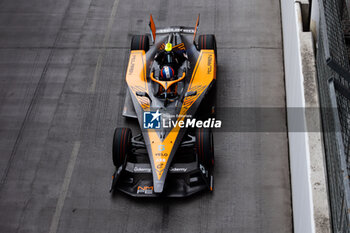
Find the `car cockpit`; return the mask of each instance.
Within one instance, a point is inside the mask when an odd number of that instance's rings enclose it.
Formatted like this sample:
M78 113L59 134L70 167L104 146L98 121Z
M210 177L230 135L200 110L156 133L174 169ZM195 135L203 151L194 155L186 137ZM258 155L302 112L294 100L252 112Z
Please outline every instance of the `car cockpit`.
M181 39L180 35L177 33L171 33L165 42L161 44L156 54L151 70L150 77L153 82L152 86L156 89L154 92L156 97L168 101L172 101L178 98L182 93L184 89L184 80L186 76L187 69L189 64L185 46Z

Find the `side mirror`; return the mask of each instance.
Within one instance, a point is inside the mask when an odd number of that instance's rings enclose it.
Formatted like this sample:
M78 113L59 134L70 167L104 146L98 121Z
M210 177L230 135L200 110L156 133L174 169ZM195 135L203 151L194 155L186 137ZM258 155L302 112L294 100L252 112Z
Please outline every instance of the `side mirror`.
M193 96L197 95L197 91L192 91L185 93L185 97Z
M151 102L153 101L151 99L147 92L142 92L138 91L137 90L136 95L142 97L147 97L150 101Z

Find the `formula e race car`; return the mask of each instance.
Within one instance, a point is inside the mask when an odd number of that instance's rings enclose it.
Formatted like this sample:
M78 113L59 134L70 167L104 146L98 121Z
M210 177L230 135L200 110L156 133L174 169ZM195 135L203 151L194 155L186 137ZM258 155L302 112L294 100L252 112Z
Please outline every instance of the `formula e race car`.
M131 118L137 118L141 129L141 134L134 136L129 128L117 128L114 133L113 144L113 162L116 168L112 182L111 191L118 190L133 196L146 196L151 197L158 196L185 197L204 190L213 190L213 177L214 157L213 136L211 128L216 123L215 116L216 47L216 40L214 35L200 35L196 44L196 34L199 23L199 15L195 27L174 26L157 30L151 14L150 19L150 36L153 44L149 44L149 35L133 36L131 43L131 49L126 76L127 90L123 112L123 116Z

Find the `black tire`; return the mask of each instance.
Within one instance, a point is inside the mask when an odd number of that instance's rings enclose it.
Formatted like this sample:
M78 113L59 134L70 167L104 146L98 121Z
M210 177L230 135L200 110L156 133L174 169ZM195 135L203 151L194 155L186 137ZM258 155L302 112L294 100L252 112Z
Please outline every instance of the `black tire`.
M198 115L197 113L197 118L202 120L206 120L209 118L216 118L216 101L217 89L215 83L214 84L209 91L205 96L198 110L197 109Z
M113 142L112 151L113 164L118 168L122 165L124 166L126 162L127 155L130 153L131 149L131 141L132 133L130 129L128 128L116 128L114 132Z
M209 34L211 35L200 35L198 39L198 48L199 50L206 49L210 49L214 50L216 59L217 57L217 48L215 35Z
M196 131L196 149L199 163L204 165L210 172L213 168L214 164L214 148L213 135L211 130L210 129L198 128Z
M131 50L144 50L146 53L149 49L149 40L148 36L144 35L136 35L132 37L131 46Z

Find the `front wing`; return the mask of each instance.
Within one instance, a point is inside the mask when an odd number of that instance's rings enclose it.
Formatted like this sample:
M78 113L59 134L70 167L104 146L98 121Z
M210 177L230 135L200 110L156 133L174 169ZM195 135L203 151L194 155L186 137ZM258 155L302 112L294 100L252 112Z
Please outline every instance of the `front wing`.
M210 190L213 184L213 178L208 173L204 167L196 162L185 164L174 164L170 167L164 189L162 193L154 193L151 165L144 163L132 163L128 162L125 167L120 173L116 172L113 180L117 180L117 182L113 181L112 190L117 189L129 195L137 197L156 197L160 196L173 197L185 197L204 190Z

